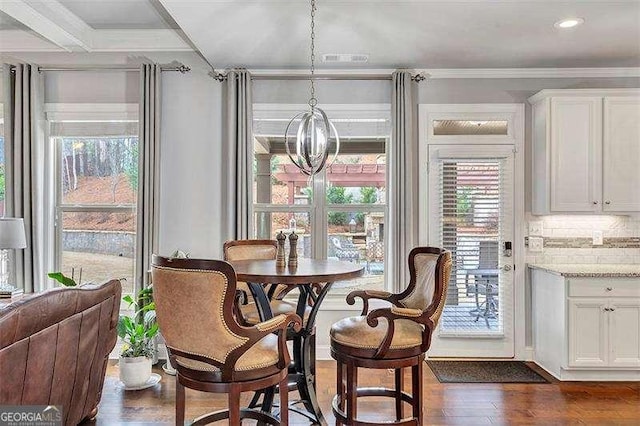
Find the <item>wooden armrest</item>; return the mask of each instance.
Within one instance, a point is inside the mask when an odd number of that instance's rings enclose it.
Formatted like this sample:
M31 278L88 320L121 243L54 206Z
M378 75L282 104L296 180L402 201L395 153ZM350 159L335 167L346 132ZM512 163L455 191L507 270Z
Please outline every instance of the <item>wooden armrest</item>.
M363 309L361 315L363 316L367 315L369 307L367 302L371 299L375 299L387 301L395 306L402 307L397 299L397 295L389 292L377 290L357 290L352 292L347 295L346 300L347 304L351 305L355 305L355 298L360 297L363 301Z

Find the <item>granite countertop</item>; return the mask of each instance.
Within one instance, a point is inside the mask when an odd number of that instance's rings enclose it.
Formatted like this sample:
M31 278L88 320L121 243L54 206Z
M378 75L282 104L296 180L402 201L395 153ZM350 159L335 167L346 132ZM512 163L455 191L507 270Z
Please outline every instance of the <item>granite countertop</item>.
M531 268L538 269L553 273L567 277L640 277L640 264L527 264Z

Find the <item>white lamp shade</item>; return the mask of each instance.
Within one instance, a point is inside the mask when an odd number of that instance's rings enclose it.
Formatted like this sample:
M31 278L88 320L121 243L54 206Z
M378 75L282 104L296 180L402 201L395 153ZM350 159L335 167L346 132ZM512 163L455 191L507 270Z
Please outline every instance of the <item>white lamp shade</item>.
M26 242L24 223L22 218L0 218L0 249L22 249L27 247Z

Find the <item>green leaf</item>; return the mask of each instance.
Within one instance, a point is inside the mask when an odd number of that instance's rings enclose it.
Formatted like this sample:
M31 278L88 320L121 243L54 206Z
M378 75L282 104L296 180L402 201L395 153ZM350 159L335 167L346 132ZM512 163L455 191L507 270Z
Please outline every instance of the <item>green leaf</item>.
M77 286L77 283L71 278L66 276L61 272L51 272L53 273L48 273L48 277L53 279L57 281L63 285L69 287L73 287Z

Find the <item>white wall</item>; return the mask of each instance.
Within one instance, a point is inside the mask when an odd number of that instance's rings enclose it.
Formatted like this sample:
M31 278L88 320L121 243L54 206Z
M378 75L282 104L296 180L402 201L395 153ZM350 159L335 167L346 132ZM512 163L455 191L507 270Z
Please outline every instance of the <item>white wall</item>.
M160 229L160 254L170 254L178 248L191 253L191 257L221 258L223 241L220 236L221 208L222 203L221 192L221 142L222 138L221 119L221 85L202 71L193 71L189 74L163 73L161 170Z

